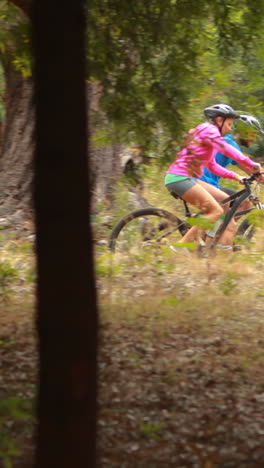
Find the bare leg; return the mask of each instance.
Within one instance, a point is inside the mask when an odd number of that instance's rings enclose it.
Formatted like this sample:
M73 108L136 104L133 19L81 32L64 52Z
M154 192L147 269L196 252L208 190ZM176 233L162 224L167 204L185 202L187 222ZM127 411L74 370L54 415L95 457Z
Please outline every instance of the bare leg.
M217 221L224 213L223 209L212 195L201 185L197 184L185 193L182 198L202 211L207 219L211 221ZM192 242L198 239L201 234L204 230L194 225L182 238L182 242ZM220 194L219 196L224 195L221 199L227 198L225 194L219 190ZM210 186L207 183L206 186Z
M226 245L232 246L233 244L233 240L237 229L237 225L236 220L232 219L229 224L227 228L221 238L221 244ZM219 202L223 200L229 196L224 192L208 183L199 180L198 183L204 187L215 199ZM229 203L228 203L222 206L225 214L229 207Z

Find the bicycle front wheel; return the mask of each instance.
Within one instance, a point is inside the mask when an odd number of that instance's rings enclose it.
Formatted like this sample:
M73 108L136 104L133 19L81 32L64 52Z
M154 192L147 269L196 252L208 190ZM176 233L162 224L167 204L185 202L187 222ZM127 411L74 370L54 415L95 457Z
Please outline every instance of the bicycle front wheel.
M252 239L256 231L254 224L249 222L249 221L246 217L241 223L238 228L236 236L239 238L248 240L249 241Z
M238 228L237 232L237 236L239 240L246 241L251 241L253 237L254 237L256 233L258 228L263 229L263 216L264 204L263 206L264 199L263 188L263 184L257 183L252 191L252 197L254 200L254 205L251 209L252 213L248 217L243 219Z
M157 248L163 243L169 243L180 242L181 237L186 233L189 227L186 222L182 220L173 214L165 210L156 208L146 208L131 212L120 220L112 230L109 241L109 247L112 252L118 251L125 253L136 253L138 249L149 247L150 248Z

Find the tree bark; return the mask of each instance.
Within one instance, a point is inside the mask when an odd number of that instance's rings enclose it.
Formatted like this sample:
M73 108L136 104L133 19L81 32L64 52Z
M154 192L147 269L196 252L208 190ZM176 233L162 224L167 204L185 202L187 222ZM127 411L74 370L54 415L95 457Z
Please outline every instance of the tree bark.
M85 0L74 0L63 4L49 0L38 0L34 5L33 28L35 40L36 144L34 166L34 201L37 231L37 268L38 274L37 297L37 324L40 364L39 368L37 449L34 466L38 468L78 468L95 466L96 398L96 365L97 315L91 229L89 219L90 195L87 161L87 132L85 84L84 16Z
M30 79L24 79L21 75L16 72L11 64L5 65L5 80L6 88L5 99L6 115L1 134L0 161L0 191L1 195L0 204L0 217L11 214L20 209L24 211L31 207L32 160L32 156L34 132L34 113L32 101L32 84Z
M0 191L1 195L0 204L0 217L11 216L19 210L22 218L27 211L32 209L32 157L35 143L34 130L34 107L32 99L32 84L31 79L25 79L15 70L13 65L7 58L8 54L4 57L0 57L4 70L6 91L5 96L5 102L6 116L5 121L0 130ZM106 202L108 205L112 203L115 185L122 172L122 167L120 155L122 149L119 144L114 144L95 148L91 142L90 149L90 179L92 198L92 210L96 212L97 202ZM99 101L103 91L95 82L89 85L89 97L86 102L88 111L100 110ZM28 0L11 0L11 2L20 8L28 18L32 19L32 2ZM89 132L93 136L95 130L90 123ZM105 115L101 118L105 120Z
M116 184L123 172L124 167L121 156L123 149L122 145L117 142L107 145L101 145L100 147L96 147L92 143L98 129L97 126L92 123L92 118L91 116L89 125L90 147L89 151L91 167L90 182L92 190L92 210L96 212L96 207L97 203L106 203L107 207L112 204L114 197L114 193ZM97 119L106 128L109 123L106 116L100 107L100 100L103 90L97 83L91 82L88 86L88 91L89 103L87 103L88 114L91 115L95 112L98 112Z
M32 79L25 79L14 70L13 66L4 64L5 70L6 92L5 96L6 118L2 129L0 141L0 217L12 215L19 209L23 215L32 209L32 157L35 143L34 122L34 105L32 97ZM96 148L90 143L90 179L92 198L92 210L95 211L98 202L112 203L115 185L122 173L121 153L122 149L119 144L106 145ZM90 100L86 99L87 111L98 107L95 95L90 90L89 94ZM89 132L92 136L95 131L90 122L89 127Z

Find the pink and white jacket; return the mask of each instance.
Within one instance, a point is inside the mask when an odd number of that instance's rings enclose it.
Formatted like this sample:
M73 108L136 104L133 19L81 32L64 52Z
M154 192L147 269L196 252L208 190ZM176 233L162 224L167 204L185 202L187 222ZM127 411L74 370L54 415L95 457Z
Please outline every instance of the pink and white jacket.
M238 175L234 172L226 169L219 165L215 160L216 153L219 152L243 165L252 169L256 163L228 143L222 138L218 127L210 123L204 123L199 125L194 129L190 130L188 134L188 141L186 146L178 153L176 159L170 166L166 173L199 178L202 176L203 171L203 167L207 167L212 173L224 178L233 179Z

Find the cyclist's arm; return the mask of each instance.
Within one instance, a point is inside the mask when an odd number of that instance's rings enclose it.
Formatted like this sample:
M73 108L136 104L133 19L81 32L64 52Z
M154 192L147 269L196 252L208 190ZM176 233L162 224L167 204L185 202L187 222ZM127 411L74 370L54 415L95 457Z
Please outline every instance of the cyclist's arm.
M242 164L247 167L252 169L257 163L230 144L225 141L219 134L216 130L210 129L210 135L208 131L206 135L203 135L203 143L220 152L225 156L229 157L231 159L235 160L237 163Z
M249 170L249 174L256 172L263 172L263 168L261 167L259 163L255 162L250 158L239 151L231 145L225 142L224 138L218 137L216 138L211 138L210 140L213 148L218 148L219 151L219 146L220 144L222 154L229 157L229 158L234 159L237 163L242 165L246 171ZM223 175L219 174L219 166L218 164L218 168L214 167L214 163L212 159L211 159L207 167L208 167L210 171L217 174L224 178L228 178L236 180L243 184L243 177L240 176L232 171L227 171L225 168L226 174L225 176L222 172ZM264 182L264 174L257 179L260 182ZM214 172L217 170L218 172Z
M254 172L253 171L252 169L247 167L242 164L238 164L238 167L244 172L248 175L250 175Z
M239 164L239 168L244 171L247 175L250 175L257 171L256 170L248 168L243 165ZM257 181L262 183L264 182L264 178L263 175L257 179ZM259 169L258 167L257 172L262 172L264 171L260 164L258 163L255 164L259 164Z
M207 167L211 172L223 178L233 179L234 180L241 181L242 179L242 177L235 172L224 168L215 161L214 155L208 162Z

